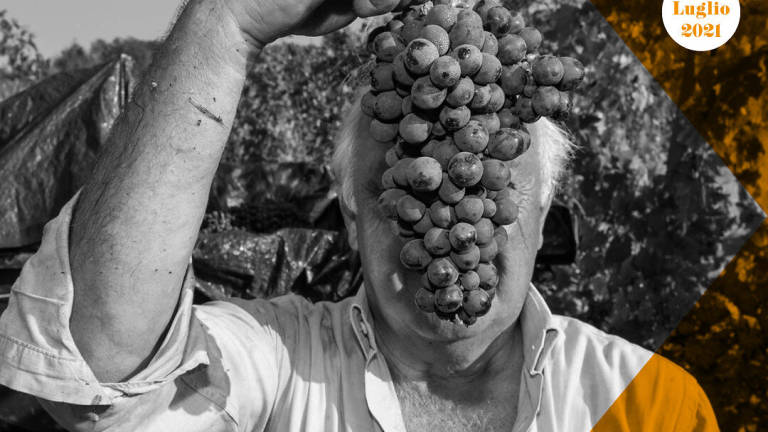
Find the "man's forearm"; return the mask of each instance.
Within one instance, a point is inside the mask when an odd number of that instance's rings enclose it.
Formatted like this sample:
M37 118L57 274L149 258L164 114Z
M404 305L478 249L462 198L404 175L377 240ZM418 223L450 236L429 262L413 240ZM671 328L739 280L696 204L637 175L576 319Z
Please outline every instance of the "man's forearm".
M91 179L84 188L77 204L71 227L70 256L75 293L71 324L74 340L98 378L104 381L117 381L128 377L148 360L171 318L207 201L210 185L230 130L244 81L248 56L254 54L255 48L244 40L229 11L217 0L191 0L182 14L135 93L135 97L114 127L111 137Z

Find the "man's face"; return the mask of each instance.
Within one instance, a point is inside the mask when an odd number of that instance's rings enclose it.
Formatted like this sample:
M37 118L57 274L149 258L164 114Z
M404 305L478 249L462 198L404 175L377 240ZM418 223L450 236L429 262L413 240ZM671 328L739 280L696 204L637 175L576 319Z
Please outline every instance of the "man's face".
M499 270L500 279L496 297L488 314L469 327L459 323L441 320L434 314L427 314L419 310L414 302L414 295L421 285L421 274L404 268L399 259L400 251L404 243L392 230L392 221L386 218L377 205L377 199L382 191L381 176L387 167L384 155L390 146L367 138L355 144L352 171L357 211L354 220L355 229L351 231L360 253L367 292L371 308L378 325L381 320L400 335L415 332L426 339L447 342L481 334L494 336L514 323L518 317L527 293L541 236L541 228L546 210L542 204L542 183L539 157L534 144L526 153L508 164L512 170L512 181L515 187L515 198L520 208L518 221L506 227L510 239L494 261Z

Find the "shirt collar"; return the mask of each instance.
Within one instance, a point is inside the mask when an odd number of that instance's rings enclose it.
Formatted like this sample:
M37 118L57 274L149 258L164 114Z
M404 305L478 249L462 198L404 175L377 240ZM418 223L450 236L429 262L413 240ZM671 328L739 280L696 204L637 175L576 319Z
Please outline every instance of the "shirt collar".
M555 325L551 312L543 298L536 288L531 283L520 315L520 319L523 340L525 368L530 375L542 374L550 352L559 333L559 329ZM361 285L349 308L349 318L357 340L367 360L371 358L377 351L373 330L370 309L366 294L365 285Z

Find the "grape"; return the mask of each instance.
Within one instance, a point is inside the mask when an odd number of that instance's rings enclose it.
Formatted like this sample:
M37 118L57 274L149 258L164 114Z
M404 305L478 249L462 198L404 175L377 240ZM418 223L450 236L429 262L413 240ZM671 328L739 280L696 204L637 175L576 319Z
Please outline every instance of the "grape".
M401 117L402 113L403 99L394 91L389 91L379 94L376 98L373 110L376 118L383 121L388 122L394 121Z
M488 12L493 8L502 5L498 0L481 0L476 3L475 7L475 11L481 16L482 21L486 21L488 18Z
M430 78L433 84L439 88L449 88L455 86L461 78L461 68L459 63L455 58L448 56L442 56L433 63L430 69Z
M424 289L430 292L434 292L435 288L431 283L426 272L423 272L420 278L421 286Z
M450 257L456 266L460 271L464 272L476 269L480 262L481 254L480 248L473 244L467 249L460 252L454 251L450 253Z
M478 274L475 271L471 270L461 274L459 278L459 283L463 290L468 291L479 289L480 279Z
M423 76L425 77L418 78L413 85L411 95L413 105L422 109L429 110L437 108L442 104L446 97L447 93L447 89L443 88L439 88L433 84L429 76Z
M421 287L417 292L414 298L415 303L420 310L424 312L430 313L435 311L435 294Z
M399 160L391 170L394 183L398 186L402 187L406 187L409 185L408 178L408 173L410 169L410 165L415 160L412 158L403 158Z
M471 114L470 110L465 105L457 108L453 108L449 106L444 106L440 113L440 121L447 131L456 131L466 127L470 120ZM458 143L458 132L455 136L458 148L462 148Z
M439 189L438 190L438 195L441 200L445 203L450 204L455 204L459 202L465 195L465 189L457 187L450 179L446 173L443 173L443 180Z
M488 189L493 190L500 190L505 188L510 183L511 175L509 168L504 163L497 159L487 159L482 162L483 166L483 174L481 180L481 184Z
M562 78L558 85L558 89L565 91L574 90L583 80L585 73L583 64L579 60L569 57L561 57L560 60L563 67L564 73Z
M415 233L412 229L411 225L399 219L396 225L397 231L394 233L399 236L403 241L408 241L414 238Z
M456 315L461 321L463 323L468 327L472 325L477 322L478 318L474 316L470 316L463 308L458 311Z
M477 234L473 225L463 222L458 222L450 229L449 238L453 250L459 252L467 250L475 245Z
M449 32L455 24L457 19L457 15L456 10L449 5L435 5L427 14L425 18L425 24L431 24L438 25Z
M431 229L435 226L432 223L429 209L427 209L424 216L416 223L412 227L413 231L417 234L424 235Z
M373 90L381 92L382 91L394 90L395 86L394 77L394 66L390 63L379 63L371 72L371 86Z
M432 63L439 58L440 54L436 46L428 40L422 38L418 38L411 41L408 45L405 51L404 62L406 69L413 74L420 76L427 74Z
M492 83L488 85L490 89L490 99L487 108L488 112L493 113L500 111L503 107L505 100L505 95L503 90L497 83Z
M430 192L438 189L442 181L442 169L438 161L430 157L419 157L410 164L407 173L407 180L412 190L419 192Z
M485 28L498 37L505 35L511 31L512 21L512 14L508 9L502 6L499 6L488 9L485 21Z
M497 288L493 287L495 288L492 288L484 290L488 295L492 302L496 295Z
M427 40L433 43L437 49L440 56L444 55L448 52L450 45L450 41L449 36L445 29L440 26L430 24L423 27L420 33L419 37Z
M469 105L472 110L476 112L486 112L491 100L491 90L490 86L486 85L475 85L475 93L473 98Z
M459 152L459 148L453 143L453 138L447 137L435 143L430 156L440 163L440 165L444 170L448 169L448 163L455 154Z
M432 285L439 288L451 286L458 280L458 271L452 261L448 258L442 257L444 258L436 258L430 262L427 268L427 276Z
M481 219L474 224L474 226L476 233L476 243L481 247L490 243L494 238L494 225L492 221L483 215ZM483 200L484 202L491 200Z
M564 78L564 67L559 58L551 55L546 55L536 59L531 66L533 77L539 85L556 85Z
M431 256L424 246L424 242L421 240L415 239L407 242L401 250L400 259L403 265L410 270L425 270L432 260Z
M467 190L466 194L470 196L473 196L482 199L486 198L488 190L480 184L477 184L467 188Z
M388 189L381 193L378 199L378 205L385 217L394 220L397 218L397 204L400 198L408 194L407 192L401 189Z
M488 148L488 155L502 161L510 161L515 159L526 151L530 143L529 135L524 131L516 129L503 128L490 137Z
M521 126L521 122L518 116L513 113L511 109L507 108L503 108L498 114L499 122L499 130L507 128L516 129Z
M480 68L473 78L476 84L488 84L496 82L500 78L502 70L502 65L499 59L494 55L486 53L481 53L482 57L482 62Z
M446 98L446 104L453 107L460 107L469 104L473 99L475 91L475 86L473 82L470 78L466 77L460 80L456 85L451 88Z
M474 76L480 69L483 62L483 54L479 48L473 45L466 44L458 46L451 52L451 56L457 60L460 66L462 76Z
M399 218L403 221L411 223L417 222L425 215L426 207L423 203L414 197L409 195L405 195L398 200L397 205L397 213Z
M531 80L529 80L523 90L523 96L527 97L528 98L532 98L534 94L538 88L539 87L535 81Z
M361 99L361 109L363 113L370 117L374 117L374 107L377 97L374 93L369 91Z
M492 241L485 245L479 248L479 261L487 263L492 261L497 255L499 251L499 249L496 241Z
M401 120L399 124L399 131L400 135L407 143L414 144L419 144L425 142L429 137L432 125L428 121L423 119L414 113L410 113Z
M432 125L432 134L436 137L445 137L446 133L447 133L445 129L442 124L438 121Z
M475 271L476 271L480 279L480 287L484 290L488 290L494 288L498 285L499 279L498 273L497 269L495 265L491 263L480 263Z
M471 116L469 120L478 122L486 131L490 138L490 136L498 131L500 127L500 119L496 113L491 113L487 114L476 114ZM493 98L493 91L492 93L492 100Z
M400 158L397 153L396 149L394 146L388 150L385 154L385 160L386 164L390 167L392 167L398 162Z
M402 86L409 87L413 85L416 79L407 69L405 65L405 53L401 51L395 58L392 63L394 79L396 83Z
M552 86L541 86L543 87L538 87L532 98L532 105L534 110L538 115L545 116L550 116L557 112L560 106L561 99L559 90Z
M403 41L407 44L418 38L419 35L424 25L423 20L417 19L411 19L407 21L404 21L404 25L400 32L400 36Z
M517 33L521 31L525 26L525 21L520 13L516 13L512 15L510 23L510 28L509 33Z
M497 212L491 220L498 225L507 225L513 223L517 220L519 209L516 203L510 199L505 199L501 200L497 200L496 202L497 208Z
M449 34L451 46L457 46L466 44L475 46L479 49L482 48L485 38L484 32L482 25L478 25L473 22L465 21L458 19L456 24L453 27Z
M448 255L451 250L451 245L449 239L449 231L445 229L437 227L433 227L424 234L424 244L427 251L434 256L438 257Z
M463 152L478 153L484 151L488 143L489 139L488 133L482 125L477 120L469 121L469 110L465 107L467 123L464 127L454 133L454 140L456 147Z
M430 205L430 215L435 226L443 228L448 228L456 221L455 211L453 207L439 201L436 201Z
M571 110L572 104L571 96L565 92L559 92L559 101L557 109L557 113L561 116L567 116Z
M455 205L455 212L457 220L471 224L477 223L482 217L484 208L482 199L472 196L466 196Z
M490 218L494 216L497 210L497 207L493 199L489 199L487 198L483 200L484 209L483 214L483 218Z
M397 136L398 130L398 125L394 124L384 123L376 119L372 119L370 126L370 134L373 139L380 142L390 142L394 140Z
M540 32L536 28L532 27L525 27L519 31L518 35L525 40L527 49L529 52L533 52L537 51L542 41L542 36Z
M462 9L458 12L457 19L457 23L462 23L462 22L475 26L483 27L483 20L478 13L470 9Z
M513 66L505 66L500 77L501 86L504 92L508 96L514 96L522 93L527 83L528 75L524 68L518 65Z
M438 161L443 169L447 170L450 161L456 154L460 152L458 148L454 143L452 138L446 138L438 143L435 147L432 153L432 157Z
M457 285L452 285L445 288L439 289L435 292L435 303L438 310L444 313L452 313L457 311L462 306L463 297L461 289Z
M536 121L541 117L533 110L532 102L531 98L525 97L519 97L515 105L515 109L517 110L517 114L522 121L528 123L532 123Z
M463 308L469 316L483 316L490 310L491 304L491 299L487 292L483 290L472 290L464 293L463 304Z
M407 115L413 112L413 101L411 96L410 94L402 98L401 109L402 116L403 115Z
M403 21L396 19L394 19L388 23L388 27L390 31L394 35L398 36L402 28L404 25Z
M499 39L499 43L498 58L503 65L513 65L524 59L527 51L526 41L520 36L513 34L509 34Z
M481 51L488 54L496 56L498 52L499 46L498 40L496 36L492 33L485 31L485 39Z
M392 189L397 187L397 185L394 180L393 171L394 170L388 169L382 174L381 181L382 187L385 189Z
M378 59L384 62L391 62L396 54L400 52L404 48L398 37L397 37L390 32L384 32L379 34L374 38L373 45L373 50Z
M467 152L460 152L453 156L449 162L447 170L449 177L454 184L459 187L465 187L472 186L478 183L481 179L483 170L481 161L475 154Z

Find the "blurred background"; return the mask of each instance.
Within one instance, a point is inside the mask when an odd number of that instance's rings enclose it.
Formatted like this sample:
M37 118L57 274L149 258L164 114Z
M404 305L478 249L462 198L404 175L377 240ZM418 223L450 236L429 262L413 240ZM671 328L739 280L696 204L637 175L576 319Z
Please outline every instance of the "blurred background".
M656 351L766 217L714 152L591 3L580 0L545 0L533 2L506 1L544 34L543 51L579 58L587 67L587 78L575 95L573 113L565 123L579 148L564 180L547 227L534 281L554 312L575 317ZM193 261L197 280L197 302L227 297L269 297L292 291L316 300L336 301L354 293L361 281L357 259L347 248L328 165L336 133L356 87L366 79L363 66L371 60L366 48L366 34L386 18L359 21L348 29L323 38L295 38L269 45L249 72L234 127L214 185ZM148 65L177 6L174 1L152 6L152 18L141 23L141 17L87 8L89 1L77 1L61 15L87 9L91 15L58 16L37 2L10 1L7 10L0 10L0 308L22 264L35 250L43 226L82 185L116 117ZM721 398L708 390L724 431L756 431L768 423L765 388L758 385ZM53 425L31 398L0 389L0 430L51 430ZM703 305L716 320L711 328L688 329L690 337L705 338L744 327L745 319L725 295ZM684 354L684 341L678 340L676 361L704 380L696 363L708 360ZM767 14L742 20L742 25L764 30ZM766 349L762 328L751 342L753 349ZM739 415L748 406L750 415Z

